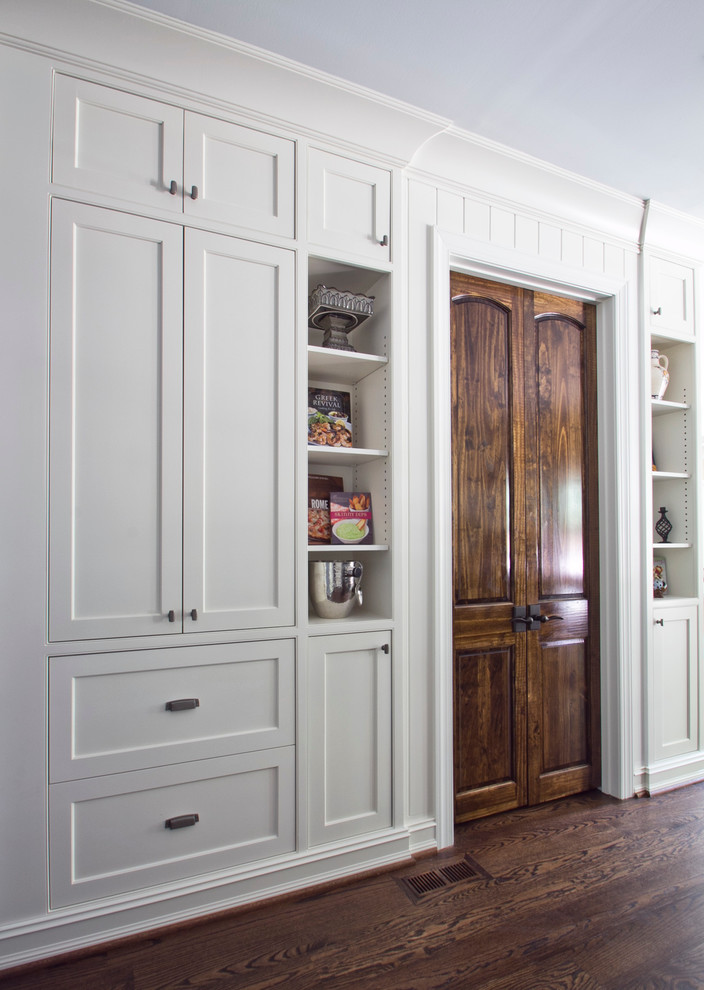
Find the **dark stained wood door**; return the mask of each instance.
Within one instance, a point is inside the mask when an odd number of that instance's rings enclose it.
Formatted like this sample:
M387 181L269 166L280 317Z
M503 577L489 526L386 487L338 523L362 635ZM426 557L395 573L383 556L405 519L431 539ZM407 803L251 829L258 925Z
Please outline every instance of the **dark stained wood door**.
M455 274L451 278L453 504L453 580L455 815L458 821L552 799L598 786L600 778L599 701L598 530L595 367L596 345L595 307L578 301Z

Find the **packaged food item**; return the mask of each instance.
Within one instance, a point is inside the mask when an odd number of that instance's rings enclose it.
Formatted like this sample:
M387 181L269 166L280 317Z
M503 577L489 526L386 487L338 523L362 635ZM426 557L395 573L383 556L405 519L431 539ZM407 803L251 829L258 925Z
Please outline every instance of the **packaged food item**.
M308 475L308 544L331 544L330 501L330 492L337 490L343 486L343 481L339 477L319 475Z
M335 544L353 545L358 544L369 544L373 542L371 495L367 492L348 492L332 491L330 495L330 508L331 542Z

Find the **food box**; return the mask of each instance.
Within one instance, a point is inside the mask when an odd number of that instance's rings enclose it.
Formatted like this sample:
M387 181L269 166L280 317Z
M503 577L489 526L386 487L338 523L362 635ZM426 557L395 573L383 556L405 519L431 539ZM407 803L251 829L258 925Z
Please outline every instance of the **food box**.
M332 491L330 495L330 510L331 540L332 544L355 545L373 543L373 535L371 497L369 492L346 492Z

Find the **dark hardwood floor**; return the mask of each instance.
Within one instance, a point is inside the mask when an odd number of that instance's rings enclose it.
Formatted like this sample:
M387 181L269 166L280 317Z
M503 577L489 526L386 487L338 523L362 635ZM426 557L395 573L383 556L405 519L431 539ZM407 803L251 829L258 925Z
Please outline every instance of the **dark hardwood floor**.
M0 975L1 990L253 990L368 987L377 990L559 990L693 990L704 987L704 783L650 798L620 802L592 793L459 826L455 848L400 869L203 921L186 928L161 930L142 937L85 952L82 956Z

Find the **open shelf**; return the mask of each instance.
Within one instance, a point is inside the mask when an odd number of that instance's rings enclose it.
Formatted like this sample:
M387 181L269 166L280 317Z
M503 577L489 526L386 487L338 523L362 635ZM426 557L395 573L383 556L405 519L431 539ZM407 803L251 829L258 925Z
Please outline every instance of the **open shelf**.
M388 457L388 451L380 449L354 448L326 447L312 445L308 447L309 461L327 465L357 465Z
M313 345L308 345L308 363L309 379L313 380L322 379L342 384L354 385L387 364L387 358L383 356L354 352L336 350Z
M678 402L659 399L651 399L651 410L653 416L665 415L670 413L687 411L690 407L689 403L682 402Z

